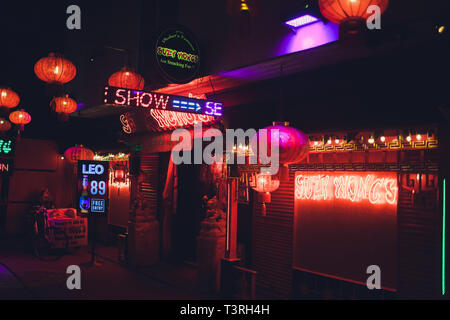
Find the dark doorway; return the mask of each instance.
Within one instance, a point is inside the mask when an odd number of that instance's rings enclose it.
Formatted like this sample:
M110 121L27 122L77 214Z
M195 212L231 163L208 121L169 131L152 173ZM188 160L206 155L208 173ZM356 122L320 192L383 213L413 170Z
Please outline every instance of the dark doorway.
M178 166L178 199L177 212L175 220L173 239L174 239L174 258L179 262L187 261L192 262L196 262L196 239L200 230L200 223L204 217L204 210L202 204L202 198L206 193L205 186L200 177L202 165L189 165L183 164Z

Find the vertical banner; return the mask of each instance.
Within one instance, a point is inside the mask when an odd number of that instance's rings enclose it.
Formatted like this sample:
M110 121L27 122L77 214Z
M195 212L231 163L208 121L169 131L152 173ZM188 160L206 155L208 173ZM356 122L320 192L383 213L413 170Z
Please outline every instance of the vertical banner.
M298 171L295 175L294 207L295 213L293 267L297 269L339 279L358 283L365 285L369 275L366 271L369 266L376 265L381 268L381 287L390 290L397 290L397 212L398 190L397 174L393 172L304 172Z
M78 197L77 195L78 203L77 211L85 215L107 215L108 209L108 201L109 193L108 189L109 175L109 161L79 161L78 163Z

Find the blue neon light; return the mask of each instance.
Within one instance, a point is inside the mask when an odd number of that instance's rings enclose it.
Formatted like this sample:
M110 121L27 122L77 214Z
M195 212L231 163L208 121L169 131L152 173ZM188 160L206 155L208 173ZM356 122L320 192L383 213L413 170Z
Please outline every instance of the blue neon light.
M194 102L181 100L173 100L172 104L173 108L177 108L195 111L197 112L201 110L202 109L200 104L198 102Z

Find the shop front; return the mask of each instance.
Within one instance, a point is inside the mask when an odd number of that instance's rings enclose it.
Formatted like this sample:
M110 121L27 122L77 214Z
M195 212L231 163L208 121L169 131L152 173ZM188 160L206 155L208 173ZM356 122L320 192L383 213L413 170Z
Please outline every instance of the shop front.
M411 133L401 134L406 130L364 130L348 132L323 132L309 133L309 153L301 162L289 165L289 174L272 178L278 181L278 188L271 192L270 202L262 202L265 197L255 197L252 252L254 269L258 271L257 289L260 295L302 298L372 298L439 297L445 290L445 209L443 188L445 184L441 171L440 152L437 127L416 127ZM258 168L253 166L241 166L241 175L258 175ZM375 273L381 275L377 290L368 289Z
M193 265L197 264L197 242L206 214L209 200L218 198L217 185L214 176L214 166L196 162L192 150L195 144L202 144L203 133L211 128L220 128L221 105L217 102L213 102L202 99L142 92L139 96L144 98L138 102L149 103L145 99L153 94L153 101L160 97L166 97L165 107L134 105L119 116L123 126L123 141L132 151L130 158L130 193L131 209L128 225L128 242L130 263L136 266L151 265L161 260L177 263L186 262ZM180 141L171 138L175 129L185 129L189 140L183 151L185 157L190 159L183 164L174 164L171 152ZM192 128L200 123L203 128L198 132ZM183 108L185 112L175 111Z

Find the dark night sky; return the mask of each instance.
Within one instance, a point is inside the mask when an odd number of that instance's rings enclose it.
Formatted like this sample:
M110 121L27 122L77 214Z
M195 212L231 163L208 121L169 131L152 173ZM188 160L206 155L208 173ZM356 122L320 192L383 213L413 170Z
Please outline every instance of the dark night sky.
M138 35L143 38L142 29L149 33L156 29L157 20L151 18L156 16L170 20L177 1L138 1L77 1L76 4L81 7L82 30L67 30L66 25L66 8L75 2L69 1L32 1L28 2L14 1L3 2L0 14L0 27L2 31L2 48L0 52L0 86L10 87L19 94L21 101L19 105L31 114L32 122L25 127L24 137L51 139L58 139L61 149L79 142L92 147L112 147L115 139L111 139L120 129L119 123L113 119L95 121L72 119L67 123L58 122L49 104L52 97L45 83L35 76L33 68L36 61L52 52L61 53L77 66L77 77L65 86L65 91L79 103L83 103L84 107L95 105L110 74L120 69L126 60L132 67L137 67ZM126 56L120 51L108 49L107 47L127 49ZM141 34L138 33L138 21L141 21ZM140 19L139 14L146 14L146 19Z

